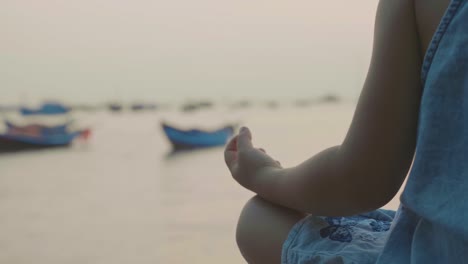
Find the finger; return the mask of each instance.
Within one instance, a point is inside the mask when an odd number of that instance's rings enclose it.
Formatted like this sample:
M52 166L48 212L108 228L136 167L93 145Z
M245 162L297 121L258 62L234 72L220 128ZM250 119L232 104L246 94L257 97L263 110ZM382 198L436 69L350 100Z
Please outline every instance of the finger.
M235 162L237 158L237 152L235 151L225 151L224 156L226 165L232 173L232 170L234 166Z
M252 137L251 133L249 129L245 127L243 127L240 132L238 136L237 143L237 149L246 149L253 148L252 141Z
M226 151L237 151L237 145L238 135L235 136L229 140L229 141L225 148Z
M238 136L235 136L229 141L225 148L224 155L225 161L227 166L231 169L232 165L236 159L237 155L237 140Z

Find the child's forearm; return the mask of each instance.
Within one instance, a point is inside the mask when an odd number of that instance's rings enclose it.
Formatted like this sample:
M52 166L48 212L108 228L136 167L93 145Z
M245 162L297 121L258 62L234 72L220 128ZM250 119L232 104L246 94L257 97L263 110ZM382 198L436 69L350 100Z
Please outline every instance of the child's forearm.
M264 198L272 202L307 213L330 216L338 215L342 216L355 214L374 209L384 205L387 201L388 197L381 194L374 184L367 182L367 177L360 177L354 174L362 172L353 173L340 154L340 147L336 146L323 151L301 164L295 167L286 169L276 169L262 175L255 180L249 188Z

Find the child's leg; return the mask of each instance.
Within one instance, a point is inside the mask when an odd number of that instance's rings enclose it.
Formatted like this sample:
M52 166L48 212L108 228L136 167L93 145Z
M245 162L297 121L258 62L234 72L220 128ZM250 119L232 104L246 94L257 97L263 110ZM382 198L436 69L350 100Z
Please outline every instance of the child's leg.
M275 264L281 262L281 256L282 246L291 228L300 220L306 216L305 214L283 207L270 203L257 196L255 196L246 203L240 216L238 224L236 237L239 248L246 261L251 264L263 264L261 263Z

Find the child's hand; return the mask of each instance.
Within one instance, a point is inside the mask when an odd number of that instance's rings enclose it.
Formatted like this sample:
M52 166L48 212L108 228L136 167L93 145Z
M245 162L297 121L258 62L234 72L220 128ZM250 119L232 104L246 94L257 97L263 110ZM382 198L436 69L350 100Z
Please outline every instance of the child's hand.
M256 180L278 170L282 169L280 163L272 158L261 148L254 148L252 144L252 138L251 133L248 128L243 127L238 135L231 139L227 145L225 151L225 161L233 177L238 183L247 188L250 189Z

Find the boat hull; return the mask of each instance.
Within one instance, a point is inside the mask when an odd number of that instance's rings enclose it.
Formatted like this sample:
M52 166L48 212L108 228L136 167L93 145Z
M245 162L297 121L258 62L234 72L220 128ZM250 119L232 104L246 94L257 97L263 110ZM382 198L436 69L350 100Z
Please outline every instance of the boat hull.
M204 148L216 147L225 145L228 140L233 134L234 130L233 126L227 126L217 130L211 131L205 131L196 129L188 130L182 130L166 124L162 124L163 130L166 136L172 145L174 150L191 150L195 149Z
M76 138L81 134L78 132L64 135L49 137L41 138L24 136L0 135L0 153L11 152L26 150L33 150L49 148L58 148L70 146L73 141Z
M63 144L57 144L53 145L47 144L34 144L18 141L7 139L0 137L0 153L4 153L21 151L32 150L37 150L53 148L61 148L68 147L71 143L71 142Z

